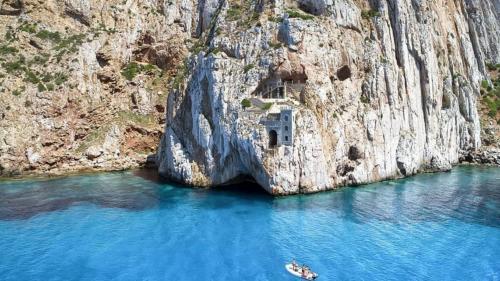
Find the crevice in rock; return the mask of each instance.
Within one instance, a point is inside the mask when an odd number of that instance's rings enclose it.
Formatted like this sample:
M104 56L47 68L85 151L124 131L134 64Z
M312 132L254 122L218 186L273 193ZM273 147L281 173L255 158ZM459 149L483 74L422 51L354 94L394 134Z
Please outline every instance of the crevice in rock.
M395 56L398 67L402 67L401 54L401 50L402 46L401 45L400 34L398 34L397 28L396 23L397 25L397 18L396 13L397 15L396 8L392 6L398 4L392 4L394 5L389 4L388 6L389 14L390 28L393 34L393 41L395 44Z
M82 13L79 12L79 11L72 9L66 9L65 12L66 15L72 18L83 25L90 26L90 21L88 17Z
M451 104L450 95L449 93L443 93L442 98L442 109L446 109L450 108Z
M209 92L209 84L208 80L205 76L201 81L200 85L201 91L200 96L201 94L201 102L200 100L201 105L202 113L209 123L211 130L214 130L215 125L214 124L212 118L213 115L210 95Z

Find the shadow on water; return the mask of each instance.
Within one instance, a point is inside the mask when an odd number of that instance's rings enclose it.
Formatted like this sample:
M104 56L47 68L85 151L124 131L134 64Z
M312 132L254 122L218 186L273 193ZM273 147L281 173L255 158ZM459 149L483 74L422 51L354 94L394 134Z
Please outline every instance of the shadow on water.
M388 181L364 186L343 188L336 191L314 194L274 198L256 184L249 182L218 187L210 189L192 189L165 181L153 170L137 170L130 172L119 172L77 176L57 179L10 181L0 183L0 220L18 220L27 219L41 213L63 210L75 204L90 203L105 208L118 208L131 211L140 211L153 208L173 208L183 204L191 204L193 208L210 209L228 209L242 203L259 208L268 208L273 212L301 211L308 212L324 211L359 224L377 220L387 221L392 223L427 222L455 219L468 223L478 223L494 227L500 227L500 202L499 169L463 168L455 168L451 173L426 174L400 180Z
M115 172L111 173L100 173L89 175L52 179L25 181L13 181L0 184L0 220L14 220L27 219L41 213L63 210L80 203L89 203L106 208L118 208L135 211L151 208L157 205L160 201L158 191L154 186L144 184L135 177L125 172Z

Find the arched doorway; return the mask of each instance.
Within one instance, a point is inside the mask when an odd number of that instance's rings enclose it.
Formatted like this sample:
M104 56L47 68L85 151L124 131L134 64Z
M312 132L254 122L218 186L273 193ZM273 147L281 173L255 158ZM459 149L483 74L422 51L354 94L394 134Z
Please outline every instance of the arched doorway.
M277 132L274 130L270 130L269 133L269 147L275 147L277 144Z

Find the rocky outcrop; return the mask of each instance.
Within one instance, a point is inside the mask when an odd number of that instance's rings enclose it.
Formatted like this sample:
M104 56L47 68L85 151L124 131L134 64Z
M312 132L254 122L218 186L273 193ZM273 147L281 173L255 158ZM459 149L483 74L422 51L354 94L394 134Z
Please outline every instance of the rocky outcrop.
M442 1L341 1L323 1L275 2L271 4L220 2L220 11L212 4L200 14L209 14L211 19L199 41L199 47L185 64L186 72L180 79L179 87L169 94L165 132L157 154L158 169L163 176L184 183L197 186L219 185L243 178L252 178L271 194L288 194L316 192L347 184L358 184L410 175L423 171L449 170L460 158L481 146L479 117L477 109L480 94L479 83L488 78L484 61L498 62L499 16L493 0L448 2ZM270 106L259 110L255 104L247 110L243 100L259 100L268 80L278 79L305 82L304 90L281 101L268 101ZM265 121L281 107L293 108L293 144L276 146Z
M479 151L475 151L471 152L468 154L461 157L461 162L464 163L488 165L500 165L500 149L496 148L491 148L489 149L480 149Z
M451 166L481 148L481 134L487 145L497 146L481 129L481 122L495 127L497 116L491 112L491 100L482 97L495 85L488 75L488 69L499 62L499 3L489 0L446 1L374 0L300 0L296 1L154 0L147 1L99 0L50 0L44 1L0 0L0 172L0 176L33 173L61 173L86 169L122 169L156 161L160 174L173 180L197 186L211 186L252 178L271 194L288 194L314 192L348 184L357 184L410 175L423 171L449 170ZM477 108L479 100L487 102L479 111L488 110L489 122L480 121ZM280 124L283 110L291 110L291 126ZM272 94L286 96L286 100L268 100ZM286 92L275 86L279 81L286 82Z
M148 155L154 153L162 133L165 119L165 104L168 88L187 52L189 45L183 42L191 37L193 25L197 25L192 1L148 1L56 0L38 1L0 0L0 176L35 174L57 174L87 169L110 170L136 167L145 163Z

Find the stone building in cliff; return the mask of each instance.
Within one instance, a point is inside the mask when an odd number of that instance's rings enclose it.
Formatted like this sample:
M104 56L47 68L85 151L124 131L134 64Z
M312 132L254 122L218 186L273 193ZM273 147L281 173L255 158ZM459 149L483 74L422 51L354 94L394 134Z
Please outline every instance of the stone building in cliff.
M269 141L269 148L274 148L283 145L289 146L293 145L293 109L289 106L285 106L287 107L282 107L278 113L269 113L265 118L261 119L261 124L265 126L268 133Z

